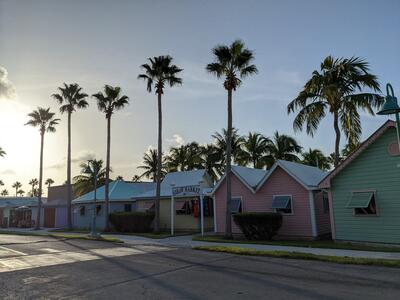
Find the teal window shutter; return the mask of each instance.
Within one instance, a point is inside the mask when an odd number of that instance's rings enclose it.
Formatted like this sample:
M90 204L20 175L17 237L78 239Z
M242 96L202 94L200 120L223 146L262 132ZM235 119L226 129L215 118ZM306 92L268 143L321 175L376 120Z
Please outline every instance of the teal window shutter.
M369 205L374 196L374 193L372 192L356 192L352 193L351 197L346 206L348 208L367 208Z

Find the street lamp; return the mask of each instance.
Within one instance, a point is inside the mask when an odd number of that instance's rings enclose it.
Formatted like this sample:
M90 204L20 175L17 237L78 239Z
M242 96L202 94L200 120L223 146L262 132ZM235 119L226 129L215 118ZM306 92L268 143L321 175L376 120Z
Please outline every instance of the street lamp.
M97 193L97 179L99 171L100 171L97 164L92 160L88 160L88 162L87 166L84 171L84 173L89 175L90 176L94 175L94 190L93 209L92 224L91 228L90 237L94 238L98 238L100 235L97 233L96 228L96 219L97 211L96 207Z
M386 88L387 94L385 98L385 102L382 108L379 112L376 113L379 115L388 115L395 114L396 118L397 137L399 148L400 151L400 119L399 115L400 111L400 108L398 104L397 99L394 95L394 92L392 87L390 83L389 82L386 86Z

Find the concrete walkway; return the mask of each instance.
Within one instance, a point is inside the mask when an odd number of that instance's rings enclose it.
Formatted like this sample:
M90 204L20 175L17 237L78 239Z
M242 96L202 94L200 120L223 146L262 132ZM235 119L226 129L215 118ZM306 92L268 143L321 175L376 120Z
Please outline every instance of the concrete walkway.
M178 236L160 239L155 239L131 235L109 234L104 234L104 236L117 238L129 245L151 245L175 247L191 248L199 246L228 246L259 250L276 251L284 251L306 253L321 255L346 257L363 258L386 259L400 259L400 252L384 252L366 251L352 250L334 249L320 248L298 247L289 246L269 245L244 244L234 243L222 243L198 241L192 241L193 235ZM9 229L0 229L0 231L13 233L16 232L38 234L45 236L51 234L57 234L58 232L49 232L46 228L40 230L24 229ZM79 235L85 236L88 235L84 233L66 232L59 232L61 234L65 236L70 235L74 236Z

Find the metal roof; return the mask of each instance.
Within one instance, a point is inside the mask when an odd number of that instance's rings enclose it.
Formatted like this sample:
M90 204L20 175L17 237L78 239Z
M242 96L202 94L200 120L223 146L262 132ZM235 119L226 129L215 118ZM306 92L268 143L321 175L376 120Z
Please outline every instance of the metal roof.
M4 208L8 207L13 208L23 206L29 206L27 207L37 206L38 202L38 201L37 197L0 197L0 208ZM45 204L47 200L47 198L42 198L42 203Z

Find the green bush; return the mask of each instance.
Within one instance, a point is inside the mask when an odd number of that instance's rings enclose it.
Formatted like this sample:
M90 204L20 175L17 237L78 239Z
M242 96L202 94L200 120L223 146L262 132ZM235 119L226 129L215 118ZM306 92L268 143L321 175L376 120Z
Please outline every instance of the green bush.
M114 212L110 214L110 221L117 231L122 232L135 232L139 233L150 232L152 228L152 224L154 217L154 213L150 212Z
M277 233L282 224L282 215L278 213L266 213L250 212L248 213L238 213L233 215L234 222L238 225L245 236L247 240L271 240Z

